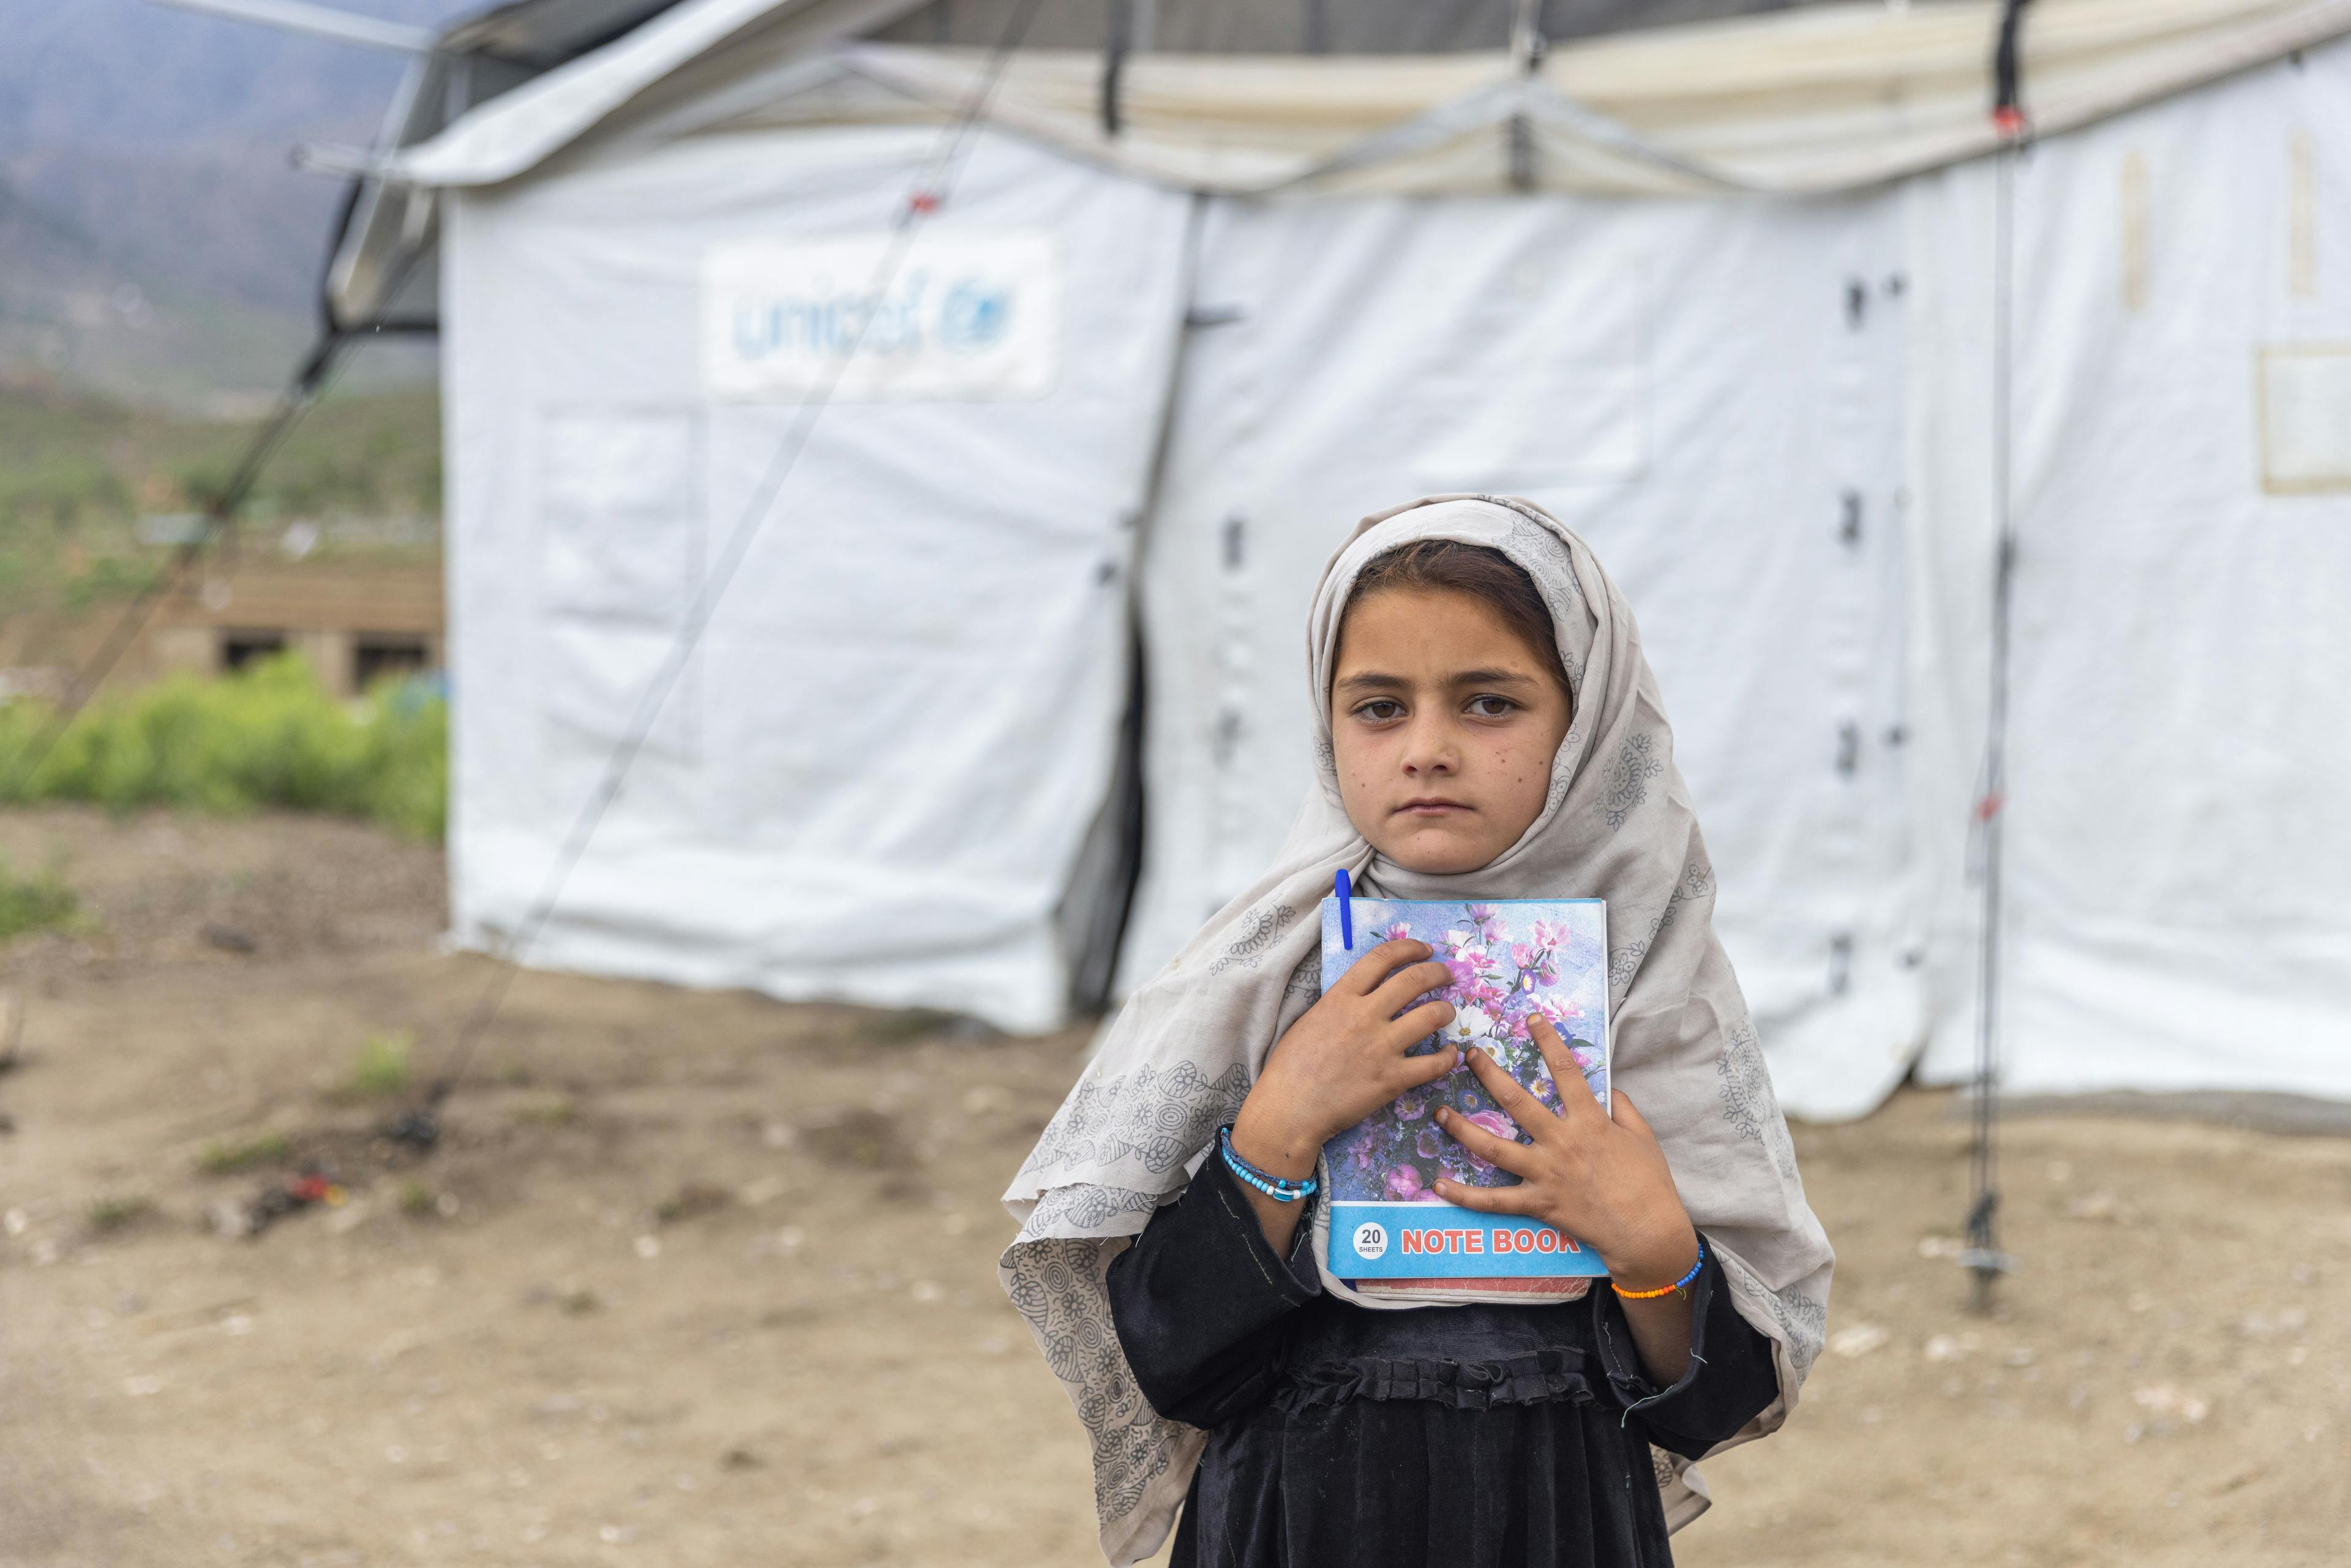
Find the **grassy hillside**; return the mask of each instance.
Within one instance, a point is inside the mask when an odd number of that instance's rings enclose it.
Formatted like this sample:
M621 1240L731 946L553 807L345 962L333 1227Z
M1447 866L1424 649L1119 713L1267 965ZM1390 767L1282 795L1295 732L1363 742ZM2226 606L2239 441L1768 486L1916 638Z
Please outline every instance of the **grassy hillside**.
M134 524L141 515L198 511L225 482L256 426L250 422L207 420L127 405L53 387L0 384L0 615L28 610L75 610L126 591L147 579L167 552L136 539ZM331 395L309 414L271 463L245 513L251 539L272 538L291 520L439 517L441 469L437 393L429 387L399 392ZM330 528L322 549L367 548L340 543Z

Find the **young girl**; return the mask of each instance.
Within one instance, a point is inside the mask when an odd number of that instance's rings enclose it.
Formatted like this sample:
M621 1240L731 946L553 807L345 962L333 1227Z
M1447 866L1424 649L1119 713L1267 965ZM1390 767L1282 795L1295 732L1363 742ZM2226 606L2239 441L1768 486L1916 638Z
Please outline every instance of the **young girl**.
M1136 994L1006 1196L1023 1228L1000 1264L1005 1283L1092 1434L1102 1546L1113 1564L1150 1555L1182 1507L1172 1563L1232 1568L1332 1563L1457 1568L1669 1563L1667 1533L1708 1506L1689 1459L1780 1426L1821 1343L1833 1256L1809 1208L1737 981L1709 925L1714 881L1629 610L1584 543L1535 506L1514 498L1452 496L1367 519L1323 574L1309 622L1321 775L1273 868ZM1366 1294L1331 1276L1311 1185L1322 1144L1404 1091L1468 1071L1532 1141L1517 1144L1441 1111L1444 1133L1521 1179L1502 1188L1438 1184L1448 1201L1547 1220L1597 1250L1612 1279L1579 1299L1523 1305L1470 1287ZM1556 1032L1537 1028L1565 1113L1551 1113L1479 1051L1405 1054L1450 1019L1446 971L1418 942L1379 945L1319 997L1320 900L1343 867L1366 896L1424 899L1602 897L1608 904L1614 1115L1591 1099Z

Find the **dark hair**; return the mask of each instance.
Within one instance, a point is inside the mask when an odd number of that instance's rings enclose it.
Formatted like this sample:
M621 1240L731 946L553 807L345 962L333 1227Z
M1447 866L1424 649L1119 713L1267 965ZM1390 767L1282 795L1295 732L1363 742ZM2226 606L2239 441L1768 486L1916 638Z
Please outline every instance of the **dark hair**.
M1374 592L1400 589L1453 591L1469 595L1492 609L1510 630L1536 652L1564 690L1568 686L1551 612L1531 578L1522 568L1495 549L1454 540L1424 538L1383 553L1362 569L1350 591L1347 612Z

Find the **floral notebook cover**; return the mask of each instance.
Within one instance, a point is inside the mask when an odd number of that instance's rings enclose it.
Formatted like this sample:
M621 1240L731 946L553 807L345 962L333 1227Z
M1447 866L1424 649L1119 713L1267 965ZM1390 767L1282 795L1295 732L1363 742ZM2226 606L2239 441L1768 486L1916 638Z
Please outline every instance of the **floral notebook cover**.
M1555 1228L1526 1218L1478 1213L1447 1203L1431 1190L1438 1176L1478 1186L1515 1186L1520 1178L1475 1157L1436 1124L1432 1113L1446 1103L1496 1134L1530 1142L1489 1099L1465 1063L1442 1079L1402 1096L1324 1146L1329 1269L1338 1279L1365 1281L1435 1281L1541 1293L1541 1281L1596 1277L1607 1272L1595 1253ZM1427 943L1452 972L1452 981L1437 994L1458 1009L1447 1030L1412 1047L1408 1054L1427 1054L1442 1042L1487 1052L1553 1111L1560 1108L1559 1091L1530 1031L1535 1017L1551 1019L1583 1071L1584 1084L1604 1108L1609 1103L1609 1045L1605 904L1600 900L1524 900L1468 903L1351 899L1353 946L1345 946L1337 899L1322 900L1322 983L1326 990L1367 951L1387 940L1410 938Z

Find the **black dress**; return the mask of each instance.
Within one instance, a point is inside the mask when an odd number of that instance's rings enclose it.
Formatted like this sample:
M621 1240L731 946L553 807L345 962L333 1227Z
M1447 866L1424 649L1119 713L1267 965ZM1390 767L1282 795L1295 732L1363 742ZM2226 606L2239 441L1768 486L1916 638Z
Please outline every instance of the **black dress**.
M1621 1307L1604 1287L1579 1302L1532 1307L1483 1304L1397 1312L1361 1309L1322 1291L1305 1224L1286 1260L1270 1249L1243 1191L1220 1161L1211 1157L1178 1202L1160 1210L1107 1275L1114 1327L1144 1395L1159 1413L1210 1432L1176 1531L1170 1568L1271 1568L1336 1563L1368 1568L1665 1568L1671 1561L1650 1446L1694 1458L1737 1432L1776 1396L1770 1342L1737 1314L1711 1250L1694 1289L1693 1356L1680 1382L1660 1390L1643 1375Z

